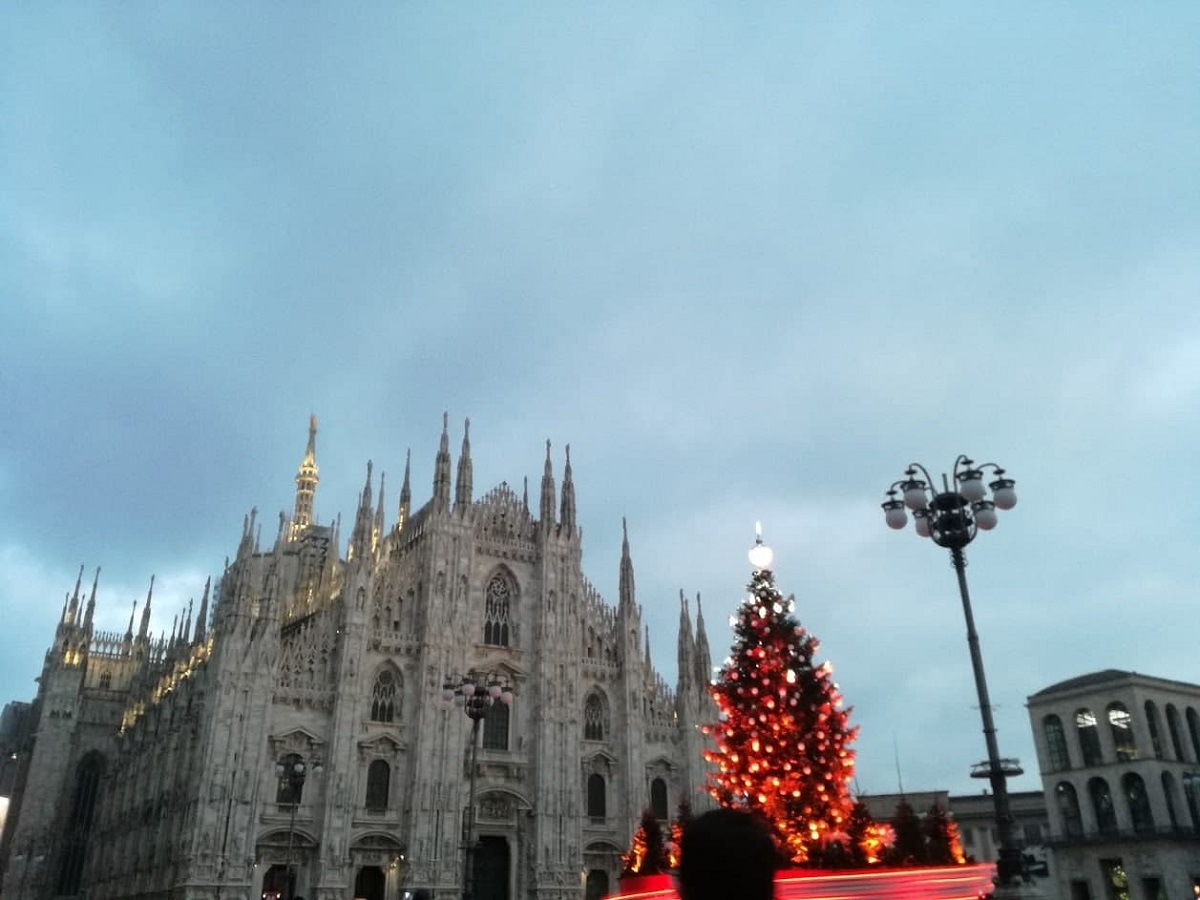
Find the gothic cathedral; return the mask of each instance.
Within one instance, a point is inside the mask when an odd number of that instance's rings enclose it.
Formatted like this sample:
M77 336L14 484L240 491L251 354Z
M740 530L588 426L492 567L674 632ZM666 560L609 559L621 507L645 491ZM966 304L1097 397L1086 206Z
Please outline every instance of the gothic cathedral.
M136 629L133 615L124 634L93 630L96 591L69 594L42 672L0 849L3 897L36 900L54 897L267 900L450 900L593 900L616 888L621 854L643 809L672 818L680 799L705 808L702 724L716 717L706 692L712 662L697 600L695 628L682 597L677 684L673 691L651 665L626 534L621 548L617 605L608 605L584 576L569 448L557 487L548 444L535 518L527 498L503 483L474 499L468 423L454 477L444 421L430 501L412 509L407 461L394 523L386 523L382 476L376 492L370 467L347 540L339 519L319 525L312 513L318 478L315 417L297 475L294 512L280 517L274 545L262 545L254 511L246 518L235 557L166 638L149 635L153 580Z

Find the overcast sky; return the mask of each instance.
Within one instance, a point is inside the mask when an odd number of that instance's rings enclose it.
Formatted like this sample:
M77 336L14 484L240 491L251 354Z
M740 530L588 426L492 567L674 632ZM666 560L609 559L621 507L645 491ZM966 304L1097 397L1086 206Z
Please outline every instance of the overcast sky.
M1038 786L1025 698L1059 679L1111 666L1197 682L1200 353L1200 5L1156 4L712 4L8 4L0 31L0 698L27 699L78 565L101 566L99 625L121 630L155 573L157 631L235 551L244 513L256 504L268 524L290 504L310 411L320 416L318 516L352 515L368 459L387 472L390 515L409 446L417 502L428 498L443 409L451 411L455 457L464 416L471 417L476 490L540 475L544 441L571 445L588 577L615 603L622 515L626 517L656 665L673 680L680 589L701 595L717 662L731 642L727 621L743 594L756 518L777 550L777 579L831 662L858 726L859 787L872 792L909 788L979 791L967 770L985 756L959 600L947 552L883 525L881 494L914 458L940 473L961 453L1002 463L1017 480L1020 504L968 549L970 580L1004 755L1020 757L1030 773L1015 788Z

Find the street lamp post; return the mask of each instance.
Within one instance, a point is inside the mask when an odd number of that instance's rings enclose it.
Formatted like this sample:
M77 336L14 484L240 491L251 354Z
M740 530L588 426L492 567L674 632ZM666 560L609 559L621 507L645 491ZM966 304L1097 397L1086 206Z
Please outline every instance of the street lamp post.
M308 774L319 776L323 769L321 762L315 759L308 763L291 757L293 761L283 760L275 766L276 777L288 784L291 807L285 870L286 895L284 900L292 900L294 892L292 870L292 855L297 811L302 793Z
M461 708L471 721L471 756L469 776L468 803L465 826L462 889L463 900L471 900L472 893L473 857L475 846L475 798L477 753L481 723L498 701L505 706L510 706L514 696L511 684L507 678L495 673L474 673L464 676L448 677L444 683L443 700Z
M917 534L950 551L957 578L967 631L967 636L987 751L987 761L973 767L972 777L988 778L991 786L999 842L998 879L1002 886L1019 877L1022 870L1021 852L1013 837L1013 823L1006 782L1007 778L1022 773L1017 760L1000 756L979 641L974 621L965 572L966 564L964 549L980 532L992 530L998 522L997 510L1009 510L1016 504L1015 482L995 463L978 465L962 454L955 461L952 476L942 475L942 489L938 490L925 466L913 462L905 471L905 478L893 483L882 506L887 524L894 529L902 529L907 522L907 510L912 512ZM995 478L985 485L984 479L986 470L991 470Z

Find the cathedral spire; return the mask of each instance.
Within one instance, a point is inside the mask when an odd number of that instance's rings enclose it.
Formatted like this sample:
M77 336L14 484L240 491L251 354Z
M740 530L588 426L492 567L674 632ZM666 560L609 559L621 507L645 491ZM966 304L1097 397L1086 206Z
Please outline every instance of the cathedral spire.
M647 624L645 628L644 664L647 672L652 671L653 666L651 654L650 635L649 625Z
M551 441L546 439L546 455L541 485L541 492L539 508L539 517L543 531L549 531L554 524L555 490L551 458Z
M370 543L372 528L372 491L371 487L373 464L368 460L365 486L361 494L348 551L348 559L359 559L367 556L370 550Z
M711 654L708 642L701 605L701 595L698 591L696 598L695 651L696 683L703 687L708 685L712 678L712 669Z
M372 531L371 538L371 548L372 552L376 551L384 533L385 515L384 509L385 497L385 473L381 472L378 499Z
M678 641L678 676L680 688L690 684L694 675L694 642L687 598L681 588L680 593L680 619Z
M443 428L440 440L439 449L436 457L433 490L433 505L435 510L444 511L449 509L450 501L450 461L448 427L448 412L445 412L443 418Z
M627 615L633 613L635 601L635 587L634 572L630 554L630 549L626 518L622 517L622 529L623 535L619 574L619 592L618 609L624 611Z
M315 445L317 430L317 419L315 415L310 415L309 432L305 455L295 476L296 490L295 504L291 528L291 536L293 540L312 524L313 504L316 488L319 481L317 464L315 458Z
M100 570L99 566L96 570L90 594L87 603L84 618L84 628L90 631L93 626L96 598Z
M406 451L405 468L399 498L398 516L396 526L397 530L403 530L408 519L411 506L410 472L411 466L411 448Z
M473 471L470 450L469 430L470 424L469 417L464 422L464 433L460 458L458 462L455 499L454 504L456 511L465 510L472 503L473 479Z
M137 609L137 602L135 599L133 602L130 618L125 636L125 641L131 641L133 637L133 627Z
M575 492L570 455L570 447L568 443L565 447L565 463L563 479L560 512L560 522L561 532L569 537L574 535L576 524L576 509Z
M66 623L72 625L78 624L78 620L80 596L81 582L83 573L85 566L81 564L75 585L74 591L69 601L67 613L65 617Z
M186 613L183 619L180 635L181 643L185 645L189 644L192 627L192 622L194 606L194 598L189 598L189 602Z
M144 607L142 613L138 635L139 639L146 639L149 635L149 629L151 610L152 595L155 578L152 574Z
M207 626L209 602L209 598L211 586L211 575L206 581L200 607L196 619L193 639L194 643L203 643L207 637Z

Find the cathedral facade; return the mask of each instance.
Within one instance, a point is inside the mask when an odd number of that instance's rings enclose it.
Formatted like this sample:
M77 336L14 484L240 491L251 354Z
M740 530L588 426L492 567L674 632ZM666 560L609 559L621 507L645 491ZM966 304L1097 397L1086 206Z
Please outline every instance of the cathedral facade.
M0 847L3 898L194 898L206 900L398 900L468 896L481 900L596 898L615 888L621 859L642 809L670 818L681 800L705 807L702 724L716 717L706 692L712 662L698 605L695 626L681 596L677 685L672 689L652 667L626 534L620 553L618 602L609 605L584 576L569 447L560 486L554 477L549 442L536 508L504 483L475 498L468 430L455 469L444 423L429 502L413 508L407 463L394 521L386 522L382 477L376 486L370 467L350 529L314 521L313 506L318 479L315 418L298 472L293 514L281 513L274 542L265 543L254 511L246 519L235 556L166 638L149 634L152 592L123 635L93 629L97 585L69 593L40 677ZM463 699L477 683L486 698Z

